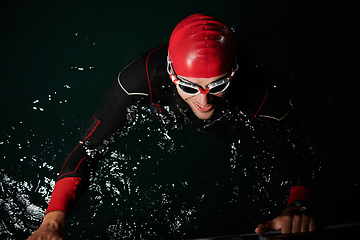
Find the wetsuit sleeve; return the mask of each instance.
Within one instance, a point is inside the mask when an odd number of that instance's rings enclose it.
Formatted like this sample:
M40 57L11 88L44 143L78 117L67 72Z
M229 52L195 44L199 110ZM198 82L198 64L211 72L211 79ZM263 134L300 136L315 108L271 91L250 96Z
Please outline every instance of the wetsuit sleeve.
M68 213L71 211L78 200L83 195L89 184L89 179L94 172L100 159L102 158L106 151L117 136L118 131L122 128L127 121L127 109L136 102L141 101L146 101L149 94L149 88L145 65L147 57L143 56L137 59L121 72L117 79L106 93L97 108L92 118L82 139L66 160L61 170L55 185L50 202L47 209L47 212L58 210Z
M290 112L288 117L280 128L283 136L285 135L285 137L279 138L279 146L277 146L277 150L281 166L287 174L291 184L289 188L287 206L296 201L300 200L307 203L311 207L314 202L314 194L318 188L316 180L317 176L317 173L314 156L309 143L302 135L294 119L294 113Z
M252 112L253 116L251 121L258 122L264 126L266 137L269 141L272 149L279 162L280 167L286 178L290 181L291 187L289 191L289 196L287 206L296 201L301 200L306 202L310 205L313 201L313 192L316 187L314 176L316 171L312 152L310 151L309 144L302 135L296 119L295 111L286 95L274 85L268 83L266 87L259 88L259 93L261 97L254 98L251 103L254 107Z
M308 205L312 205L314 197L314 193L317 187L316 182L316 168L314 156L309 143L302 134L296 120L296 116L294 110L292 110L285 116L287 117L279 121L273 119L264 123L268 137L270 140L271 147L278 161L279 168L282 172L284 177L289 181L289 186L288 200L286 206L287 206L296 201L300 200L305 201Z

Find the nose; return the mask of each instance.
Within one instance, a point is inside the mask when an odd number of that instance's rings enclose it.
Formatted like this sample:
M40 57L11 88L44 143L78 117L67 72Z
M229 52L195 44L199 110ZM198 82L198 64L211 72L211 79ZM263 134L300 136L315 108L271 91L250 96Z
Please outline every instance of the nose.
M196 100L198 103L200 105L204 107L211 102L212 98L211 94L205 94L199 93L201 94L196 95Z

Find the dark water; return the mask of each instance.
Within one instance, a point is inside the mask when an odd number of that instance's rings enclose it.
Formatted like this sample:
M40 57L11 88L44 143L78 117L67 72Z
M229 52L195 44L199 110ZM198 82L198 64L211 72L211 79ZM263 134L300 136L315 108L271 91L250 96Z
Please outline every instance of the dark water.
M237 40L242 42L245 50L267 71L274 77L278 85L285 89L297 109L302 130L313 146L322 163L322 177L323 187L320 193L317 215L323 225L358 221L355 195L359 193L360 179L358 175L359 164L355 134L356 85L359 51L357 34L360 16L355 2L315 1L236 1L184 1L178 2L150 1L78 1L38 2L13 1L2 5L0 11L1 39L0 51L2 112L0 138L0 217L0 237L6 239L25 238L40 225L45 210L60 167L79 139L98 102L119 71L134 58L145 50L167 41L176 23L188 15L197 12L210 13L224 20L233 28ZM276 167L272 166L267 146L253 129L245 128L233 135L219 142L191 129L178 130L174 125L164 124L160 118L153 116L143 108L135 124L114 146L99 166L98 173L87 192L69 219L66 231L69 239L85 239L96 236L107 238L122 236L130 238L164 238L252 232L258 223L278 214L286 198L286 183L278 176Z

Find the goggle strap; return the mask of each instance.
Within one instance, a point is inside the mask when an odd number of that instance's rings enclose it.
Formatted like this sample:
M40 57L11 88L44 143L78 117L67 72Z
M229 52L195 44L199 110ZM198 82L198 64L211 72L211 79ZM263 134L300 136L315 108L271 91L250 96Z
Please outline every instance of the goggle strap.
M172 82L177 85L180 80L179 80L174 72L171 61L168 53L167 60L167 71ZM208 94L210 90L209 86L205 91L200 87L196 86L196 88L193 88L198 90L198 92L194 94L186 92L181 87L180 89L185 93L191 95L195 95L200 93L203 94ZM235 65L229 77L228 78L231 82L235 76L236 72L238 69L238 65L235 57ZM220 91L221 92L225 90L228 86L229 82L227 83L222 83L227 85L224 90Z
M169 74L170 78L174 83L178 81L178 80L174 74L170 74L170 76Z

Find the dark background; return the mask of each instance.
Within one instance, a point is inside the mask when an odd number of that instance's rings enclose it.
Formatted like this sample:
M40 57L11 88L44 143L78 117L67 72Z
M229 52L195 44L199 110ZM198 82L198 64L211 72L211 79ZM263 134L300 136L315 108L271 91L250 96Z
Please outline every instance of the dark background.
M300 124L305 135L312 143L317 154L322 160L321 168L323 186L319 196L317 215L322 225L355 222L359 213L356 197L360 192L359 163L357 151L358 141L355 135L359 66L359 5L357 1L286 1L274 0L252 1L233 1L13 1L1 4L0 11L1 36L0 40L1 104L0 151L1 192L0 196L1 216L0 234L9 237L26 236L39 225L49 196L57 173L66 157L78 141L99 100L119 71L141 53L168 40L172 30L180 20L191 14L200 12L211 14L225 21L233 28L236 40L242 44L246 52L275 79L276 83L286 91L297 110ZM75 233L74 225L68 231ZM254 230L246 228L241 230L250 232Z

